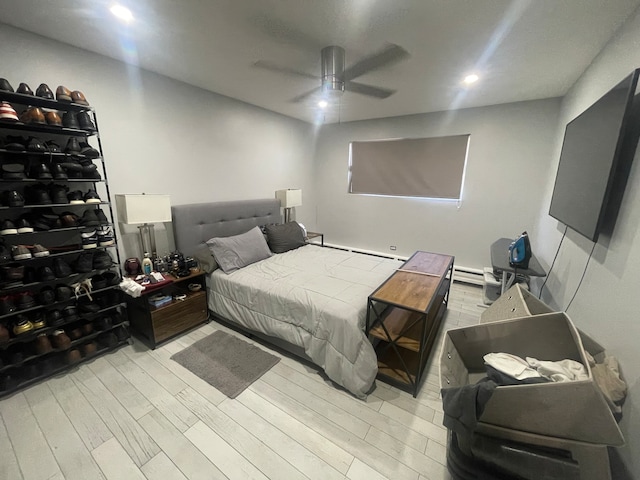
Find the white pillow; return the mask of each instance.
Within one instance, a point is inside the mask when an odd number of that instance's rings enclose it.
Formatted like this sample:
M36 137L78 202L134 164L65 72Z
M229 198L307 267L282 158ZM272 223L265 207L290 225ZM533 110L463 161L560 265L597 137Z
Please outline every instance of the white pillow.
M271 257L271 252L259 227L255 227L248 231L239 235L228 237L216 237L211 239L206 242L220 268L226 273L230 273L243 267L267 258Z

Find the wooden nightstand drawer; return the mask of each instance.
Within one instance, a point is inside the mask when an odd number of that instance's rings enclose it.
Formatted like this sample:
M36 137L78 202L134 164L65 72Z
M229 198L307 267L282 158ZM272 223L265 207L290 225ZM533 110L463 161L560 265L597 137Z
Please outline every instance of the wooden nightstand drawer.
M203 290L195 293L190 293L186 299L181 301L175 301L170 304L151 311L151 316L154 335L154 341L158 343L172 336L187 330L192 327L201 323L207 318L207 311L206 294Z

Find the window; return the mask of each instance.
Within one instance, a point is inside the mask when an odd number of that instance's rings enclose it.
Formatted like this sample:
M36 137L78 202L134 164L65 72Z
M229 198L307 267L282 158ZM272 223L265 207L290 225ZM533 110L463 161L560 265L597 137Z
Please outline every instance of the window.
M434 198L459 200L461 196L470 134L453 136L413 139L401 139L351 142L350 147L349 178L349 193Z

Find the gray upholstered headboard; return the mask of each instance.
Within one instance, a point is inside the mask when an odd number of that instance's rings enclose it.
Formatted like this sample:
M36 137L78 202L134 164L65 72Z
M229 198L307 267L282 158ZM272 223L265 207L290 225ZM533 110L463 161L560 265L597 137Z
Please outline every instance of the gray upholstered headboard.
M243 233L254 227L272 223L282 223L282 218L280 212L280 201L276 199L261 199L257 200L249 200L192 204L172 206L172 219L176 248L185 255L192 256L198 245L214 237L225 237Z

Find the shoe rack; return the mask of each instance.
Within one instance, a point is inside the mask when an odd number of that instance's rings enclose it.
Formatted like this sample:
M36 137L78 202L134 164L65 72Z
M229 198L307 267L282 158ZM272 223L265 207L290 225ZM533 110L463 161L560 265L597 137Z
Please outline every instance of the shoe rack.
M116 231L96 113L82 94L57 96L73 101L54 100L50 89L47 99L40 96L42 84L36 95L0 90L1 113L0 130L0 398L130 342L126 303L118 287L121 277ZM16 112L17 121L13 118L12 109Z

